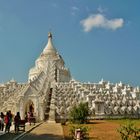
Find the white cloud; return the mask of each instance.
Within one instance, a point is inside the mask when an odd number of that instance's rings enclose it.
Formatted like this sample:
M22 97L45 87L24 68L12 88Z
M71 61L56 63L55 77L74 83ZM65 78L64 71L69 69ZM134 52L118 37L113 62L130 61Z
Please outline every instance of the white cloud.
M89 32L90 31L94 28L103 28L108 29L115 30L122 27L124 23L124 20L122 18L108 19L103 15L101 14L93 14L91 15L85 19L81 20L80 22L83 27L85 32Z
M79 8L75 6L74 7L73 5L72 10L77 11L79 10Z
M100 6L97 8L98 12L103 13L105 10Z
M75 6L74 6L72 7L71 8L71 13L74 17L76 14L79 10L79 8Z
M97 9L98 12L100 13L104 13L108 11L108 9L106 8L101 7L103 6L99 6Z

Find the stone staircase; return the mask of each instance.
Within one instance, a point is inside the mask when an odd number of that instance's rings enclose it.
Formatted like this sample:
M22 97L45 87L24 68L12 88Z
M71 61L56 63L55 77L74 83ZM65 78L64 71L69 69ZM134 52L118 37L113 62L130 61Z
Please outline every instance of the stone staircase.
M51 98L52 94L50 93L49 92L48 99L45 112L45 120L48 120L49 118L50 106L51 102Z

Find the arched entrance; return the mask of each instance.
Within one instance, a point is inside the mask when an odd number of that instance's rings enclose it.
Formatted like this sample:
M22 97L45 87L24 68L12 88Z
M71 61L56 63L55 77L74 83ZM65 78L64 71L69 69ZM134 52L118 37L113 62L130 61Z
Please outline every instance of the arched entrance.
M34 104L32 100L28 100L25 106L25 114L29 112L33 114L34 114Z

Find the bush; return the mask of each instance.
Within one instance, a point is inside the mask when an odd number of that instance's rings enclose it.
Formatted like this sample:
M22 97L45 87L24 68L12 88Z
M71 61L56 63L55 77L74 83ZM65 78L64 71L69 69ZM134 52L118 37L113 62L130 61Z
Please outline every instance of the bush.
M89 139L89 135L88 132L89 128L85 126L79 125L74 126L76 125L74 125L70 127L70 134L69 134L72 140L76 140L75 133L76 129L80 129L81 133L81 134L80 137L81 135L81 140L83 139L84 140L88 140Z
M80 104L76 106L76 105L71 109L70 114L70 120L72 123L76 123L80 124L85 123L87 122L87 118L89 115L88 103L80 103Z
M65 125L66 124L66 120L61 120L61 125Z
M140 140L140 129L135 126L134 123L130 122L129 122L125 125L121 125L121 126L118 130L119 134L120 132L121 138L123 140Z

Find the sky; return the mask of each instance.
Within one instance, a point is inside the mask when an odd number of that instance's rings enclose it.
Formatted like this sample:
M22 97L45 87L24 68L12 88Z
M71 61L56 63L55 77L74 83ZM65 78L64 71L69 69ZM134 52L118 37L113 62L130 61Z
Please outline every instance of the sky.
M27 81L29 69L34 66L36 60L46 45L48 32L51 31L53 35L53 43L55 47L64 59L66 65L70 70L73 78L82 82L89 82L87 81L98 83L103 77L103 79L112 83L117 83L121 81L126 84L129 84L133 86L140 86L140 10L140 0L11 0L0 0L0 83L4 83L13 78L17 81L22 83Z

